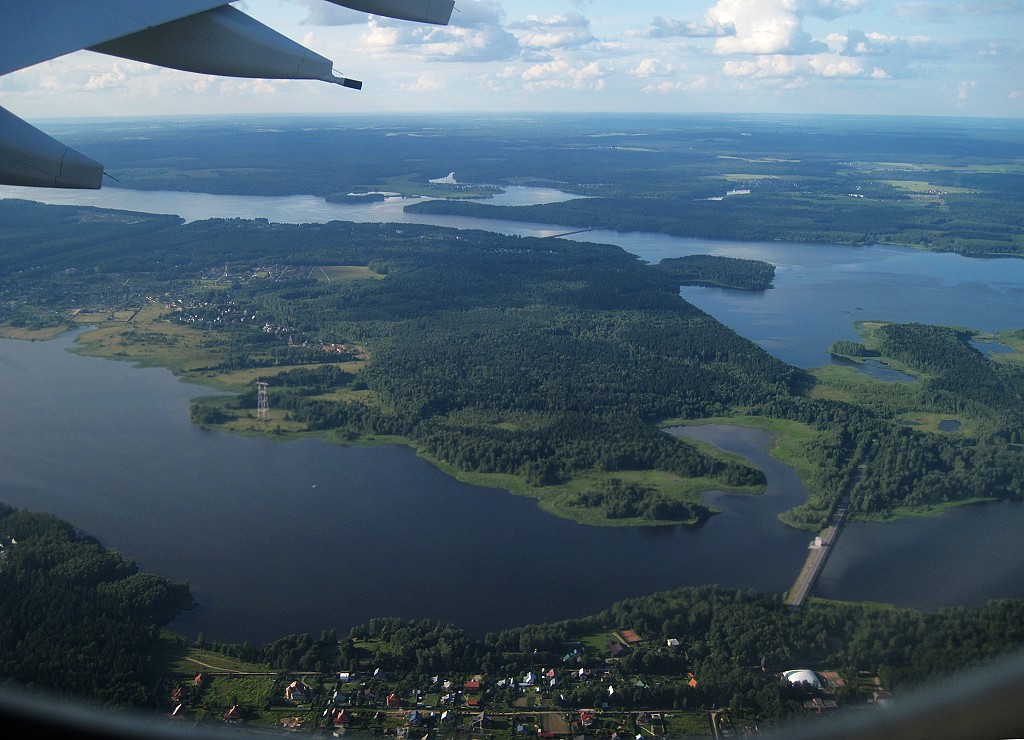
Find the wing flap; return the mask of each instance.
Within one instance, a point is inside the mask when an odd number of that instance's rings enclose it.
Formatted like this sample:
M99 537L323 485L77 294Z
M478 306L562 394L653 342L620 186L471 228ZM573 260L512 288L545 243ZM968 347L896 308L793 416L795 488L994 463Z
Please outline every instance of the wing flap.
M334 76L332 62L230 6L222 6L89 47L91 50L115 56L191 72L249 78L320 80L355 87L359 82Z
M5 74L85 48L225 4L224 0L62 0L33 0L29 2L4 2L0 48L0 74Z

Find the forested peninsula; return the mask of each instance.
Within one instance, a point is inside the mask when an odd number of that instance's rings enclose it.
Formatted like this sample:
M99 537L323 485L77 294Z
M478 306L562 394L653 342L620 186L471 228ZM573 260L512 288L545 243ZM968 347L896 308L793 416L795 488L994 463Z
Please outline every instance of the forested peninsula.
M1 318L13 333L87 323L100 327L84 337L86 352L166 366L193 380L236 392L236 396L196 401L193 420L239 431L283 436L316 433L341 442L402 441L459 477L533 496L549 511L593 524L698 523L711 514L698 495L705 489L757 492L764 476L744 462L667 436L658 426L717 417L770 425L775 433L800 435L793 457L814 495L805 505L784 516L793 525L817 529L846 500L854 517L879 518L933 510L961 502L1021 496L1024 473L1021 450L1022 378L1018 352L987 359L967 344L969 336L907 326L879 347L917 376L915 383L893 385L828 369L812 374L787 366L681 299L678 286L687 281L760 289L771 279L770 265L705 256L648 265L617 247L420 226L340 223L285 226L264 221L216 220L183 224L173 218L6 201L3 205L5 251L0 257ZM948 415L962 422L952 435L906 424L913 415ZM255 382L267 382L267 409L261 413ZM957 359L944 375L941 357Z
M160 640L160 628L194 604L187 585L172 583L156 575L140 572L135 564L103 546L93 538L76 533L72 525L47 514L19 511L0 503L0 683L8 686L70 695L108 705L143 706L150 702L152 682L160 670L153 663Z

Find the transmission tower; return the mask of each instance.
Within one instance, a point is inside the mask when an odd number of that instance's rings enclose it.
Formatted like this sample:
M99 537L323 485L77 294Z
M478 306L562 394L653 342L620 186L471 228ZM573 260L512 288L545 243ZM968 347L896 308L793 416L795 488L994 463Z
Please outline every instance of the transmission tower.
M268 383L257 381L258 395L258 420L262 421L266 421L268 417L268 408L269 408L267 392Z

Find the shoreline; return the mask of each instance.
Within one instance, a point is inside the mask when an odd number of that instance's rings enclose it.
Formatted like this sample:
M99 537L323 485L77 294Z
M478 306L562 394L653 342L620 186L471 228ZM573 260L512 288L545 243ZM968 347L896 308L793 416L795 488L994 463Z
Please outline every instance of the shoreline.
M220 423L193 422L206 429L279 441L288 441L316 437L333 444L366 445L399 444L411 448L416 455L459 482L502 490L512 495L533 498L541 509L552 515L589 526L614 527L635 527L698 526L719 512L702 503L702 493L712 490L741 495L758 492L743 487L726 485L709 479L697 478L688 479L658 470L626 470L582 475L561 484L542 487L531 486L516 475L464 471L431 455L409 438L375 434L345 435L333 430L310 430L303 425L285 420L284 415L275 416L273 408L267 421L262 423L245 410L230 407L231 417ZM236 394L249 389L231 375L256 375L287 370L287 366L222 373L208 372L200 346L191 354L161 355L159 347L142 343L128 350L117 342L124 331L153 318L145 308L134 312L131 321L83 322L79 325L39 330L32 336L2 337L30 341L44 341L57 338L71 331L79 331L68 351L85 356L132 363L136 367L162 367L182 381L223 393ZM651 487L675 501L697 508L690 518L646 519L641 517L613 518L602 516L601 509L592 510L574 503L580 495L614 479ZM204 395L193 398L190 410L200 405L223 410L234 395ZM715 457L730 459L728 454L715 450ZM268 424L266 428L257 428L258 423Z
M409 447L420 458L461 483L497 489L516 496L533 498L544 512L588 526L650 528L680 526L698 526L721 511L704 504L705 494L720 492L729 495L759 495L765 490L728 486L709 479L682 479L660 471L622 471L580 476L565 483L538 488L511 474L467 472L428 453L406 437L374 434L342 435L335 430L283 429L284 417L274 419L272 408L267 428L256 428L257 419L250 413L217 423L192 422L205 429L284 442L315 437L332 444L370 446L394 444ZM225 380L229 374L200 376L195 369L168 361L166 357L114 351L104 343L130 323L126 321L100 323L71 320L63 326L32 330L0 327L0 338L21 341L49 341L77 331L68 352L104 359L129 362L139 368L162 367L178 379L219 393L193 397L190 410L198 404L217 408L247 388ZM650 520L636 517L612 519L572 504L571 500L590 486L615 478L628 482L649 483L652 476L662 478L658 490L667 485L683 488L674 498L697 504L704 510L689 519ZM779 462L793 469L807 490L810 497L797 508L820 503L822 493L798 447L820 434L803 424L765 417L739 414L701 419L666 419L656 425L671 436L673 428L718 425L764 430L772 438L763 450ZM850 521L888 523L907 518L931 517L962 506L977 505L1002 500L997 498L978 498L913 509L901 508L883 516L850 515ZM747 459L708 442L690 439L686 442L719 459L743 461L757 468ZM815 524L799 522L787 516L797 509L790 509L777 516L789 528L810 531L821 529ZM865 382L886 382L865 375ZM132 324L141 311L133 311ZM267 368L252 368L256 373Z

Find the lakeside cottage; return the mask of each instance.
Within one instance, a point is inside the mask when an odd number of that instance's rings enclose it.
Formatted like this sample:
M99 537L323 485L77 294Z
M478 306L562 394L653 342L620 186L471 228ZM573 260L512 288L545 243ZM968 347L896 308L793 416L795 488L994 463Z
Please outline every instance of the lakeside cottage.
M300 680L295 680L285 688L285 700L298 703L307 702L312 696L312 689Z

